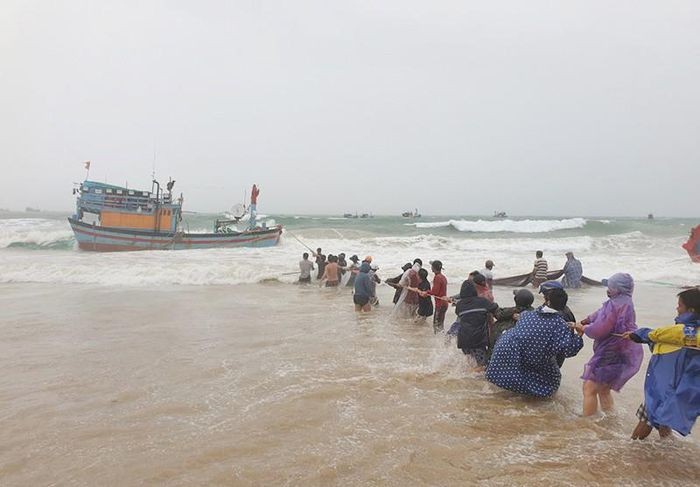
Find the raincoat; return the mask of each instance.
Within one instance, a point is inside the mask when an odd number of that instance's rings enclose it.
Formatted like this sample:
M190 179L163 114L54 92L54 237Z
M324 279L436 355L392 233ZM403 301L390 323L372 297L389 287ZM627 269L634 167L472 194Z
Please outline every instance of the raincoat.
M634 332L639 342L651 344L652 350L652 357L649 362L644 386L646 415L650 424L657 428L664 426L672 429L685 436L689 434L700 412L700 351L684 347L700 347L700 314L685 313L675 319L676 325L667 326L654 329L642 328Z
M549 397L558 390L561 380L561 373L555 357L561 354L567 357L574 357L583 347L582 338L572 331L556 310L543 306L534 311L523 313L514 328L504 332L495 345L486 373L486 379L498 386L518 393L540 397Z
M594 339L593 350L594 354L584 368L582 379L588 380L607 385L615 391L620 391L624 384L639 371L643 358L643 350L634 343L621 337L613 335L637 330L634 306L631 296L634 288L632 277L627 274L615 274L608 282L608 294L610 298L600 309L583 320L585 336Z

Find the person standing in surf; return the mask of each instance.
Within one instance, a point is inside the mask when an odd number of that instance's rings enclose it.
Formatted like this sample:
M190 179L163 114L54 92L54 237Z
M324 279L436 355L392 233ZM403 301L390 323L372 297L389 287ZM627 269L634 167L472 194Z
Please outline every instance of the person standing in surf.
M339 284L339 267L337 263L338 257L330 254L329 259L329 263L325 267L323 276L321 278L321 283L325 282L325 287L337 287Z
M581 279L583 275L582 265L580 261L574 257L574 253L570 251L566 253L567 261L564 266L563 271L564 275L562 279L563 288L581 288Z
M583 374L583 416L590 416L598 412L598 402L604 412L612 410L614 403L611 390L619 392L625 383L637 373L643 360L643 350L633 342L623 339L621 335L637 331L636 318L632 295L634 288L634 282L631 276L625 273L617 273L602 283L607 286L608 299L601 308L574 326L579 333L594 339L593 356L585 366Z
M421 296L433 296L435 301L433 319L433 329L435 334L444 330L444 322L446 313L449 306L448 301L444 299L447 294L447 280L442 271L443 266L442 262L438 260L431 261L431 268L434 275L433 281L431 289L421 294Z
M417 312L417 316L415 322L422 324L426 321L429 316L432 316L434 311L431 297L426 294L431 289L431 285L427 278L428 276L428 270L421 268L418 272L418 274L420 281L417 287L422 291L419 295L419 302Z
M302 256L302 259L299 263L300 272L299 279L299 283L307 284L311 282L311 273L314 269L313 263L309 259L309 254L305 252Z
M700 342L700 288L686 290L678 294L677 313L674 325L660 327L655 329L643 328L625 334L627 338L635 342L648 344L652 349L652 356L648 365L644 389L644 402L636 411L640 420L632 435L632 439L645 439L654 428L658 430L661 437L671 436L672 429L685 437L690 433L700 413Z
M317 251L312 253L315 258L315 262L318 268L317 279L321 280L325 270L326 262L326 256L322 252L322 248L317 248Z
M371 299L374 293L374 285L369 274L370 270L370 264L363 261L359 268L359 271L355 279L354 286L353 300L356 312L367 312L371 311Z
M536 253L536 258L533 265L533 269L531 274L531 278L532 286L536 288L540 286L544 282L547 280L548 263L543 257L543 252L539 249Z
M504 332L495 344L486 373L486 379L499 387L522 394L540 397L551 397L558 389L561 382L561 372L556 360L557 356L573 357L583 348L583 339L573 331L559 314L566 305L568 296L563 289L554 289L546 295L546 303L534 311L523 313L513 328Z
M492 316L498 308L497 304L477 295L477 290L473 282L466 280L461 285L459 300L456 304L456 312L459 324L459 329L457 333L457 347L461 349L465 355L469 355L475 360L477 372L483 370L487 364L489 345L489 326L493 319Z
M356 278L359 271L359 257L356 255L352 255L349 259L351 263L346 270L351 273L346 285L348 287L353 287Z
M403 274L397 285L402 288L401 294L392 312L394 317L403 318L414 318L418 305L419 295L414 291L409 290L408 287L417 288L419 281L418 271L422 268L422 260L416 257L412 267Z
M493 279L494 277L492 269L494 268L494 262L491 260L486 260L485 264L485 268L479 272L485 277L487 285L491 290L493 286Z

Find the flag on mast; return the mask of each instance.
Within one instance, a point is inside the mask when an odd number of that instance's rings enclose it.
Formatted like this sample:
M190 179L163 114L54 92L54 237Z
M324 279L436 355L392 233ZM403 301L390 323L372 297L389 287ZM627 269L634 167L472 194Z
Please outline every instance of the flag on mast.
M90 167L91 161L85 161L84 164L85 169L89 171Z

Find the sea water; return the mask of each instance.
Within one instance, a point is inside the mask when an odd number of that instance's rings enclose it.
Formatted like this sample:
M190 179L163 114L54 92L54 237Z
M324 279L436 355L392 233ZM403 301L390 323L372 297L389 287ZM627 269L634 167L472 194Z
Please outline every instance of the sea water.
M294 285L297 263L306 245L331 253L372 255L382 278L397 276L402 264L415 258L443 260L450 292L457 292L462 279L489 258L496 262L496 278L530 271L536 250L543 250L552 270L562 266L569 249L583 262L584 274L596 280L622 270L631 273L637 281L635 300L639 325L654 326L671 323L680 286L699 283L700 270L680 248L695 221L674 219L566 218L523 218L499 220L460 216L422 218L380 217L349 220L331 216L269 216L287 228L278 247L267 249L221 249L186 251L153 251L107 254L78 251L64 214L0 214L0 367L0 476L3 485L132 485L136 484L221 485L640 485L666 482L695 485L698 435L661 442L655 433L645 443L629 440L642 394L645 366L616 397L615 413L581 419L580 372L591 353L589 340L579 356L564 362L562 387L552 400L531 400L500 390L472 371L462 354L429 327L390 319L392 289L379 285L380 306L368 315L355 315L349 290ZM571 291L570 306L579 319L598 308L606 296L600 287ZM190 215L186 223L191 231L210 231L215 215ZM512 305L511 288L495 288L497 302Z

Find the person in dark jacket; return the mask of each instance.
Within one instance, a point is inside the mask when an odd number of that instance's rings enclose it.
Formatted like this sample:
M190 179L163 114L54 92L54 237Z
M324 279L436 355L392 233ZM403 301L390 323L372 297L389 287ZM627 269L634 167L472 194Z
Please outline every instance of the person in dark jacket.
M493 314L496 321L494 325L490 344L492 349L498 339L505 331L514 327L521 314L525 312L535 310L532 306L534 299L534 295L528 289L521 289L514 292L514 298L515 306L507 308L500 308Z
M486 366L489 346L489 333L488 324L490 316L498 309L498 305L485 298L478 296L476 287L471 281L467 280L462 283L460 291L460 299L456 305L456 313L460 324L458 334L457 347L461 349L465 355L470 355L475 359L478 368L482 369Z
M419 300L416 323L424 323L428 317L433 315L433 306L431 297L428 295L420 295ZM431 288L431 284L428 280L428 270L421 268L418 272L418 274L420 281L417 287L422 291L429 291Z
M374 293L374 284L369 274L370 268L370 264L367 262L363 262L360 267L359 272L355 279L353 300L355 305L355 310L358 312L362 311L365 312L371 311L372 307L371 308L370 300Z

